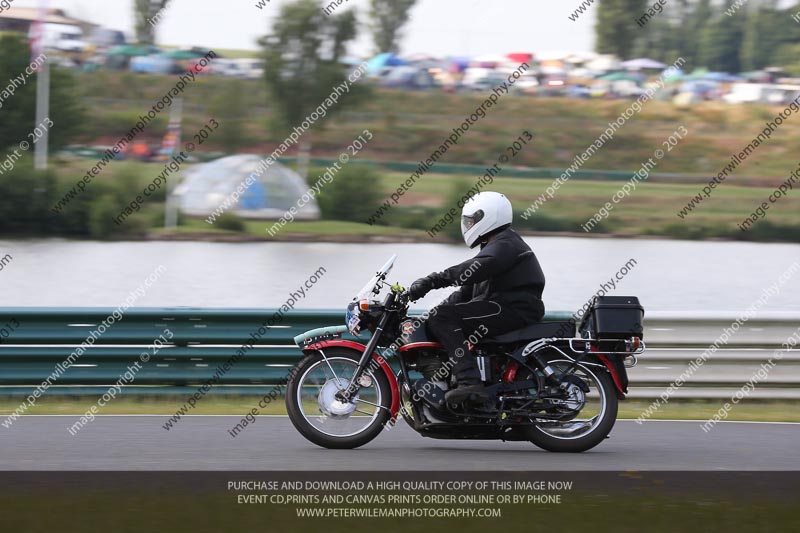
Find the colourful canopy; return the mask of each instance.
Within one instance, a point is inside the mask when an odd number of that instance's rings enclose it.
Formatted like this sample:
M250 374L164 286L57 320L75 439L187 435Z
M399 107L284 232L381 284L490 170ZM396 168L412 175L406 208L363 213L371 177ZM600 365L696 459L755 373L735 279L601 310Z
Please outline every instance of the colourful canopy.
M607 74L596 79L603 81L631 81L638 82L642 80L642 76L637 74L626 72L616 72Z
M374 57L368 61L367 66L368 72L374 72L386 67L401 66L406 64L406 62L394 54L388 53L383 53Z
M667 65L652 59L646 58L637 58L639 59L634 59L623 62L621 65L624 68L632 70L653 69L665 69Z
M152 47L148 47L131 45L122 45L110 49L107 53L108 56L125 56L129 57L146 56L158 51Z
M204 56L207 52L196 50L173 50L171 51L165 52L161 55L166 58L178 60L199 58Z
M533 54L527 53L517 52L519 53L510 53L505 56L515 63L530 63L533 59Z

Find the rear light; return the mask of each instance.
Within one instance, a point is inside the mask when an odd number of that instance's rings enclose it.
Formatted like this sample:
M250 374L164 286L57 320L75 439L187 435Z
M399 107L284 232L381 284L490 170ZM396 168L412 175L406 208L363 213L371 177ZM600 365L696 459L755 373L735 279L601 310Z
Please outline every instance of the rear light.
M628 352L635 352L639 350L641 346L641 339L638 337L632 337L630 340L626 341L626 347Z
M363 311L369 311L369 303L368 299L361 299L359 303L359 309Z

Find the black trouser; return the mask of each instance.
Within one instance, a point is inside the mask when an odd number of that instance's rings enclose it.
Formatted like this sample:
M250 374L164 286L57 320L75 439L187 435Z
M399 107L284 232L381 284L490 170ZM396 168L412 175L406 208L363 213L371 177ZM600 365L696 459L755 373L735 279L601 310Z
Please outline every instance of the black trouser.
M515 310L505 308L495 301L476 301L450 305L441 305L435 308L427 322L430 334L443 345L449 356L452 372L459 384L476 384L481 381L476 361L468 346L468 338L473 335L473 340L499 335L526 326L525 322Z

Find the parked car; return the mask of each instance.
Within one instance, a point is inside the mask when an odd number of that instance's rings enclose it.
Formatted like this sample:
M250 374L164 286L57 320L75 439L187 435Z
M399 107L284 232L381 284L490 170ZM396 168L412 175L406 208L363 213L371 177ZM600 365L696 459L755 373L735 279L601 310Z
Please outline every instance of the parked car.
M587 99L591 98L591 92L590 88L586 85L582 84L573 84L568 86L566 95L570 98L574 98Z
M469 91L476 90L482 90L487 84L487 79L501 75L493 69L482 67L469 67L464 70L464 74L461 80L460 86L460 90L465 90ZM475 87L480 85L480 89Z
M535 93L541 96L562 97L568 95L568 91L567 78L565 74L554 74L548 75L542 74L540 80L540 84Z
M129 68L131 72L137 73L156 74L168 74L172 72L174 63L173 59L160 55L151 55L147 56L142 56L131 58Z
M244 77L245 72L235 60L231 59L218 59L215 63L216 68L214 73L218 75L229 77L236 77L240 78Z
M242 73L242 77L249 79L261 79L264 75L264 60L253 58L241 58L232 60L237 64L239 69Z
M530 71L523 74L511 87L512 92L520 94L535 94L540 84L536 73Z
M592 97L615 98L637 98L647 91L634 81L630 80L622 80L610 81L602 80L594 83L591 87L590 92Z
M483 93L490 92L497 87L506 83L508 76L500 72L493 71L490 75L479 79L473 82L469 88L472 91Z

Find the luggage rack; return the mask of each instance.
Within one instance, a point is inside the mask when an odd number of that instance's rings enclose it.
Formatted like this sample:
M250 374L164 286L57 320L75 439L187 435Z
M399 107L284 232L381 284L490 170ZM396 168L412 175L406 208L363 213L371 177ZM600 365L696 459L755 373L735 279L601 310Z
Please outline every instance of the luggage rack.
M568 342L569 350L576 354L581 354L588 353L598 355L624 355L625 366L629 368L635 366L638 362L638 355L642 354L646 348L645 342L637 336L630 339L601 339L605 342L624 342L628 351L590 351L585 348L593 343L601 342L597 339L589 338L563 338L553 337L538 339L530 343L523 349L522 356L524 357L533 354L546 347L554 349L571 361L575 361L574 357L570 356L559 347L555 345L558 342ZM583 349L579 349L573 344L581 341L585 345Z

